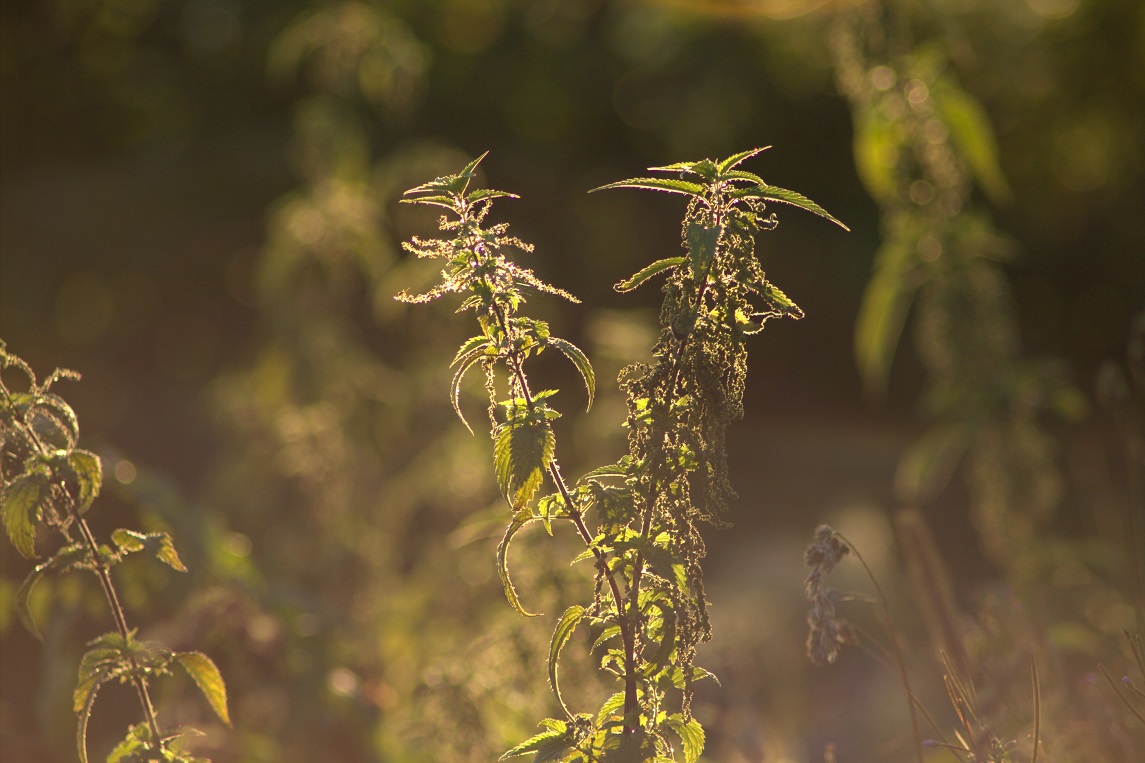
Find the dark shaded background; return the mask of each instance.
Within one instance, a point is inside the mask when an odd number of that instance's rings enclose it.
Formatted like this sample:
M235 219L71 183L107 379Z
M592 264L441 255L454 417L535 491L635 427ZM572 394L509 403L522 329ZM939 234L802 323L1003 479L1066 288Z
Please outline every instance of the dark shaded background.
M538 249L528 265L584 300L580 307L536 307L595 360L603 387L627 356L621 326L648 326L659 297L654 288L620 297L609 286L678 246L679 203L653 194L585 194L586 190L656 165L772 145L749 169L816 200L851 227L849 235L797 210L780 210L781 226L758 243L767 274L807 311L804 321L769 326L754 347L745 421L731 434L735 531L712 533L713 668L731 676L699 704L713 760L820 760L825 742L840 741L840 760L898 759L907 733L893 679L858 654L826 672L802 667L801 547L819 521L837 522L892 581L897 567L888 521L897 456L920 430L919 395L925 380L906 333L883 401L865 400L851 350L855 318L880 237L878 211L855 175L850 108L835 90L825 30L846 2L377 1L407 52L372 89L356 56L371 4L203 0L11 1L0 12L0 330L9 347L42 373L63 365L85 376L62 391L80 415L84 440L111 465L129 461L141 474L104 500L106 529L148 521L183 529L200 578L141 584L134 621L159 621L197 590L243 590L212 616L242 620L210 636L231 683L237 731L210 730L216 760L302 760L338 738L340 760L419 760L435 754L401 717L402 703L421 702L439 654L433 638L414 636L427 672L404 680L389 677L386 659L361 656L400 615L390 612L319 629L322 657L306 668L289 656L300 631L291 596L352 604L361 592L451 585L468 570L433 538L456 535L466 515L494 503L482 440L456 446L479 466L467 503L410 499L409 517L396 531L358 502L339 498L351 532L407 533L413 544L371 584L372 564L316 552L308 570L289 569L286 535L304 543L309 525L260 507L257 437L226 400L273 346L304 356L306 311L343 310L339 328L421 393L377 404L418 418L385 434L374 457L348 435L347 454L395 460L351 481L352 492L416 491L403 455L452 430L444 367L466 327L449 328L449 312L389 307L375 290L408 286L395 242L425 227L394 204L396 193L488 149L487 182L521 195L494 213ZM1006 267L1025 350L1063 360L1069 379L1088 395L1103 363L1123 360L1133 314L1145 307L1145 9L1131 0L950 1L926 3L929 24L918 36L947 46L962 84L990 113L1014 202L989 212L1018 253ZM384 267L312 304L301 286L267 286L283 202L319 185L326 172L375 183ZM65 699L67 674L11 618L11 592L28 568L5 544L0 750L9 761L69 760L72 733ZM1072 483L1054 526L1067 534L1101 536L1091 505L1122 502L1126 476L1110 421L1096 408L1083 423L1050 423ZM990 595L1001 574L980 554L957 481L926 510L965 603ZM299 67L268 65L273 45L315 12L330 14L321 52ZM591 464L619 452L605 420L589 419L566 435L572 462ZM518 740L541 715L519 706L505 729L478 722L495 750ZM260 672L237 667L260 641L258 623L272 629L274 652ZM95 708L113 740L130 698L109 693ZM432 628L441 599L428 595L402 612ZM282 500L301 516L321 511L321 501L300 488ZM500 608L498 585L485 572L473 596ZM321 707L292 722L289 745L273 731L307 702ZM454 480L458 463L444 460L425 482ZM555 366L541 369L571 394L576 382ZM263 707L256 696L266 683L282 694ZM257 585L227 559L255 566ZM376 692L355 659L375 666ZM340 474L356 469L348 456L329 467ZM333 378L345 368L315 363Z

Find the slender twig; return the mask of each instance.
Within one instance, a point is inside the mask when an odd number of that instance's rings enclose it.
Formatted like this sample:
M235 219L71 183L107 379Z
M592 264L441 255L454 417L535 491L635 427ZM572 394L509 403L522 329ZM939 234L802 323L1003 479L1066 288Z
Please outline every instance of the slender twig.
M1031 675L1033 698L1034 718L1033 750L1032 752L1031 763L1038 763L1038 752L1040 741L1040 723L1041 719L1040 692L1040 680L1035 657L1031 656Z
M1145 715L1132 704L1121 692L1116 682L1104 665L1099 664L1099 669L1111 687L1118 698L1133 715L1145 726Z

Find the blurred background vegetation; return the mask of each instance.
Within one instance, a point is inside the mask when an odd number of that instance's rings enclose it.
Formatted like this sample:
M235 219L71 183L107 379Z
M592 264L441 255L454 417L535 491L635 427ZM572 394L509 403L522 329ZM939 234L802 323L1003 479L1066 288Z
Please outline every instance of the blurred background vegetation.
M1042 667L1042 739L1052 761L1127 761L1144 740L1097 669L1134 673L1122 631L1141 632L1145 354L1145 7L1135 0L285 0L10 0L0 13L0 332L41 375L64 365L85 377L63 390L109 473L96 532L124 525L173 531L189 575L124 566L124 598L143 634L210 652L228 678L234 730L214 725L187 685L161 697L165 718L209 729L202 750L218 762L490 760L527 735L552 701L542 674L551 619L520 620L504 602L492 560L506 510L492 480L489 441L466 434L447 406L448 360L467 329L442 306L430 319L391 300L433 276L398 247L433 221L396 201L404 189L458 168L484 150L490 184L522 195L496 212L538 250L526 265L585 301L572 307L538 299L535 310L592 357L601 389L594 412L560 420L565 470L597 467L622 453L623 401L609 380L651 346L656 290L619 297L609 285L678 248L678 203L648 194L585 195L585 190L656 165L775 145L748 169L815 199L852 228L849 235L791 209L758 248L769 276L807 311L802 323L770 326L754 346L744 421L730 432L734 531L710 533L709 586L715 637L699 656L724 682L697 697L711 761L821 761L830 742L839 761L910 760L910 731L894 674L857 649L823 670L803 659L802 548L816 524L828 520L858 545L883 582L905 635L916 690L946 734L957 725L942 687L939 646L978 684L981 714L1020 751L1030 748L1029 656ZM28 566L5 544L0 569L0 754L7 763L74 759L70 690L85 634L98 634L98 591L79 579L39 585L33 601L46 641L39 645L13 618L12 597ZM538 536L513 544L525 606L552 615L589 570L564 567L574 539ZM109 688L97 704L91 749L106 750L131 719L126 695ZM592 664L577 678L569 663L568 694L599 698ZM538 372L570 393L580 382L556 362ZM862 576L843 566L840 586L864 590ZM949 583L933 582L940 556Z

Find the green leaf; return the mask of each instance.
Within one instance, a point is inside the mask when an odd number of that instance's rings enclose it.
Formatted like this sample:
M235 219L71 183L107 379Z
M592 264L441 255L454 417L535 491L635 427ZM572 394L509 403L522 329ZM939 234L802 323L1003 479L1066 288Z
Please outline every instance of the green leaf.
M910 446L901 457L895 475L895 488L900 500L907 504L916 505L932 500L945 488L970 444L970 436L965 426L955 425L936 425Z
M573 735L574 729L569 728L567 722L554 719L546 719L541 725L547 729L505 752L498 760L504 760L511 757L532 753L537 753L533 763L558 760L567 750L571 749L575 741Z
M586 614L585 608L578 605L572 605L565 612L557 623L550 645L548 664L548 672L550 685L562 708L569 718L573 717L560 694L557 677L557 670L560 651L570 638L577 625Z
M486 347L482 346L469 351L466 355L455 358L453 364L460 364L451 382L450 398L454 410L469 432L473 434L472 429L465 418L460 407L460 386L467 371L476 363L487 357ZM489 345L487 339L485 344Z
M671 268L681 265L686 259L681 256L659 260L647 266L629 278L614 285L615 290L622 293L634 290L653 276Z
M941 79L935 83L931 90L938 112L949 129L952 140L957 145L980 186L994 203L1006 203L1013 197L1000 165L997 142L987 113L971 95L948 79Z
M566 340L556 337L549 337L546 341L546 345L554 347L563 353L574 365L582 377L586 388L588 399L587 409L591 409L595 393L595 375L592 367L586 355L577 347Z
M666 719L670 728L680 737L685 757L685 763L695 763L704 749L705 743L705 733L700 723L693 718L685 722L680 714L673 714Z
M85 513L101 490L102 482L102 469L99 457L90 451L82 450L73 450L67 454L67 461L77 481L79 488L78 504L77 509L80 514Z
M706 186L697 183L674 179L648 178L633 178L613 183L592 189L590 193L595 191L622 188L655 190L681 194L699 198L706 191Z
M497 548L496 560L498 573L503 585L506 598L514 609L520 614L527 617L534 617L538 615L526 611L521 604L515 588L511 580L507 566L507 551L513 537L520 529L536 519L526 507L517 512L505 533Z
M594 651L611 639L621 635L622 631L619 625L613 624L605 627L591 646L590 651Z
M106 763L122 763L135 753L145 749L150 743L150 729L147 723L141 723L130 726L126 735L107 756Z
M515 194L492 189L479 189L469 193L466 197L467 202L472 203L488 199L499 198L520 198Z
M37 474L24 474L18 476L6 485L0 495L0 511L6 531L12 543L23 557L29 559L36 558L35 545L36 523L40 518L42 502L49 488Z
M770 185L761 185L739 189L730 193L729 196L736 199L753 198L779 202L795 206L827 219L846 230L851 230L816 203L804 196L796 192Z
M716 253L719 240L723 232L722 226L710 226L694 222L689 222L686 229L686 242L691 260L692 274L697 283L706 276L711 262Z
M227 725L231 725L228 712L225 683L215 663L207 656L200 652L176 652L174 658L186 671L196 683L219 718Z
M803 318L804 314L800 307L795 303L782 291L776 287L771 282L765 281L763 285L763 296L775 310L785 316L791 317L797 320Z
M746 160L755 156L771 148L771 146L765 146L741 152L721 161L717 165L717 169L720 177L726 177L729 170Z
M896 164L901 141L897 124L890 121L880 110L868 110L865 115L856 121L853 148L856 169L861 181L875 200L884 203L893 200L896 192Z
M152 553L159 559L177 571L186 572L187 568L180 559L169 534L165 532L159 532L147 534L121 528L112 533L112 539L122 551L131 552L146 550Z
M597 727L603 727L608 719L614 714L623 709L624 703L625 693L622 691L615 693L606 700L598 711L596 722Z
M64 547L58 551L51 558L34 568L21 584L16 594L16 612L21 622L28 631L38 639L42 640L42 635L31 614L29 606L30 595L33 588L48 572L66 570L86 558L86 549L82 544L77 542Z
M894 352L902 333L910 306L918 285L908 282L908 274L917 261L914 237L898 235L892 230L887 237L887 242L876 255L875 271L864 292L855 329L855 351L856 361L868 391L882 393L885 388Z
M519 510L529 502L544 480L544 472L552 461L555 448L555 436L546 417L536 414L501 426L495 445L495 469L499 487L515 510Z

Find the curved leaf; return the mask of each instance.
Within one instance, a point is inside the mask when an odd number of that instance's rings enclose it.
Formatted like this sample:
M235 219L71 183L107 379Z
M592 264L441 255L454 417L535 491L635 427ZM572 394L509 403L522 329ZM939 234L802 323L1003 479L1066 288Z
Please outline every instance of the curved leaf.
M683 256L678 256L659 260L647 266L629 278L614 285L614 290L622 293L634 290L653 276L671 268L681 265L685 260Z
M465 375L472 366L486 357L483 347L469 352L465 357L455 358L454 364L461 362L451 382L450 395L452 407L470 434L475 434L464 416L460 407L460 386Z
M572 343L557 337L549 337L546 341L547 345L554 347L563 353L574 365L582 377L586 388L588 399L587 409L591 409L595 393L595 375L592 367L586 355Z
M634 178L609 184L592 189L589 193L601 190L624 188L655 190L681 194L695 197L699 197L706 191L706 186L692 182L674 179L650 178Z
M574 730L564 721L553 719L546 719L541 725L547 729L505 752L498 760L504 760L511 757L532 753L537 753L534 762L558 760L575 743Z
M718 162L717 167L718 172L721 177L728 177L728 171L744 161L757 155L771 148L771 146L765 146L743 151Z
M207 656L200 652L179 652L174 655L175 660L181 665L196 683L219 718L227 725L231 725L228 712L225 683L215 663Z
M931 91L938 110L950 131L951 138L958 147L982 189L996 203L1006 203L1013 196L1000 165L998 147L989 117L981 105L970 94L947 79L937 81Z
M858 176L874 200L884 203L893 199L896 189L895 166L900 148L900 139L897 123L890 121L880 110L871 110L856 121L853 143L854 159Z
M827 219L846 230L850 230L847 226L837 219L816 203L804 196L796 192L770 185L759 185L732 191L729 196L736 199L755 198L783 203L795 206Z
M15 478L5 487L0 495L0 511L5 529L13 545L24 558L31 559L36 558L35 545L36 523L40 517L40 508L48 487L37 474L23 474Z
M17 615L23 625L36 638L42 640L42 635L31 614L29 606L30 594L36 583L51 571L66 571L66 567L85 558L85 547L80 543L75 543L62 548L48 560L34 568L21 584L16 595L16 609Z
M570 638L577 625L586 614L585 608L578 605L572 605L567 609L558 622L551 641L548 662L548 672L550 684L562 708L570 719L573 717L562 697L559 690L557 678L557 669L560 651Z
M527 617L535 617L539 614L530 613L525 610L522 605L509 575L507 564L507 553L509 545L514 535L530 522L536 520L526 508L517 512L498 545L496 557L498 574L502 582L507 599L513 608L520 614Z
M145 534L121 528L112 533L112 539L122 551L134 552L146 549L174 569L186 573L187 569L180 559L169 534L165 532Z
M906 276L916 260L913 240L905 243L901 236L892 235L888 236L888 243L876 255L875 271L865 290L855 328L855 354L857 364L869 392L882 392L885 387L892 359L903 330L908 312L917 286L908 282Z
M102 469L99 457L90 451L82 450L73 450L67 454L67 462L77 481L79 488L78 504L77 509L80 514L85 513L101 490L102 484Z
M686 243L691 260L692 276L698 282L704 278L717 251L720 238L723 232L723 226L711 226L700 223L690 222L686 228Z

